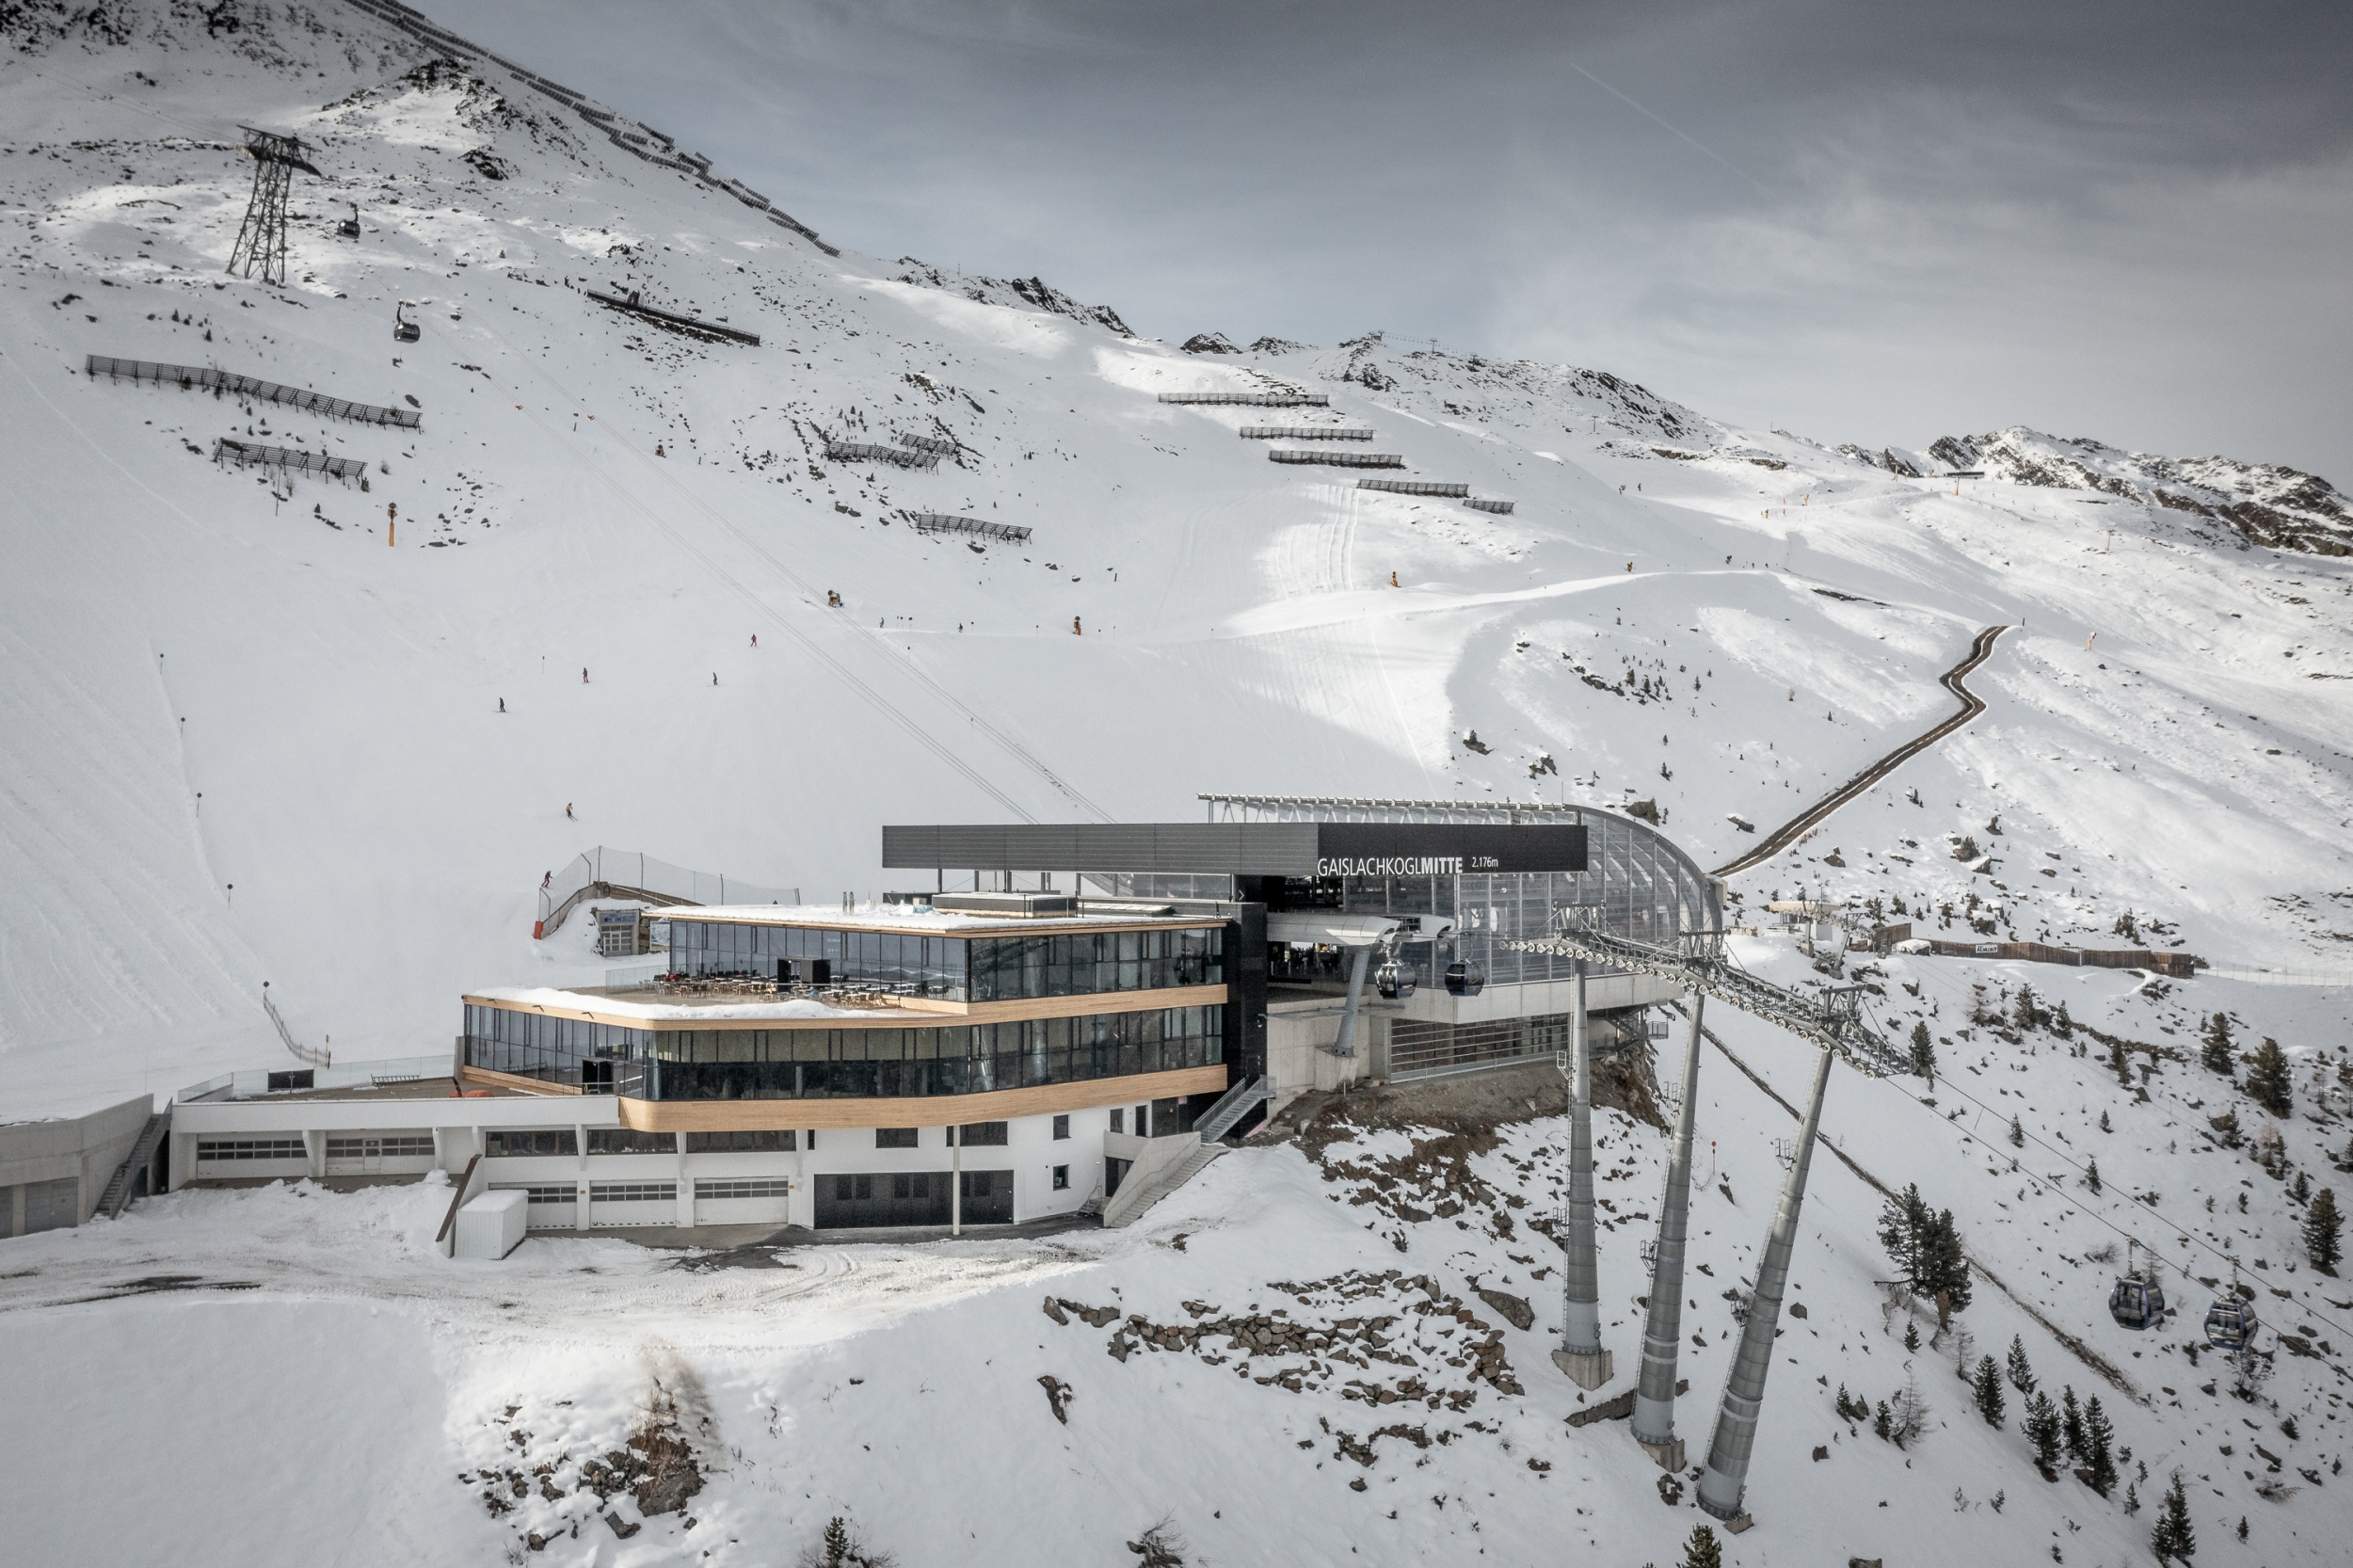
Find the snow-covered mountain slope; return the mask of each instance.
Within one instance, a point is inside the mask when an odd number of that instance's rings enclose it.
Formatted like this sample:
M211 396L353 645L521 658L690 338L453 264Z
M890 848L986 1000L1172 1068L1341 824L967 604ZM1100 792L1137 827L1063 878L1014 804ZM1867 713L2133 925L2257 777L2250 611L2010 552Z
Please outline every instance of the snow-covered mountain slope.
M2353 508L2328 481L2292 469L2217 456L2185 460L2123 452L2089 439L2058 439L2015 426L1981 437L1942 438L1930 445L1929 456L1956 469L1975 470L2015 484L2068 489L2087 489L2219 521L2252 543L2340 556L2353 552ZM2215 533L2200 536L2213 543Z
M1189 818L1198 790L1655 803L1667 828L1709 865L1757 841L1731 819L1769 827L1951 711L1938 680L1982 627L2012 626L1972 681L1989 711L1781 856L1734 880L1745 906L1801 889L1903 901L1925 934L2179 946L2215 968L2189 983L1956 959L1891 959L1882 1023L1908 1032L1915 1010L1944 1037L1951 1088L1841 1076L1829 1126L1881 1179L1955 1208L1966 1238L2026 1304L1984 1286L1964 1320L1982 1350L2022 1334L2046 1381L2097 1384L2153 1480L2188 1473L2210 1561L2241 1513L2254 1521L2250 1561L2331 1560L2345 1289L2306 1268L2290 1274L2294 1171L2343 1187L2342 985L2259 984L2253 972L2353 969L2353 562L2323 552L2341 497L2253 464L2169 464L2019 433L1970 446L1984 479L1941 481L1776 430L1746 431L1608 373L1413 349L1374 338L1187 354L1035 281L837 253L488 61L442 57L368 12L341 7L19 7L0 63L0 1114L41 1114L271 1060L267 981L296 1032L347 1058L407 1055L447 1038L462 987L572 977L593 968L583 932L535 946L533 888L600 841L826 898L871 888L881 822ZM1581 1526L1609 1561L1670 1560L1697 1515L1669 1509L1619 1426L1567 1429L1576 1407L1545 1359L1544 1212L1555 1121L1464 1155L1481 1217L1472 1231L1431 1203L1365 1227L1345 1162L1399 1161L1422 1188L1406 1132L1222 1160L1139 1233L904 1255L829 1254L807 1293L648 1273L624 1243L533 1251L478 1299L414 1241L431 1193L187 1195L124 1223L9 1244L28 1307L165 1267L266 1272L254 1317L216 1301L18 1313L9 1372L68 1387L99 1374L88 1313L139 1332L167 1315L203 1354L150 1368L170 1388L182 1448L229 1457L269 1413L232 1386L254 1346L305 1348L268 1390L288 1404L348 1397L329 1380L353 1350L390 1368L371 1472L404 1506L352 1541L352 1560L501 1555L562 1509L490 1516L471 1476L507 1440L498 1414L525 1399L532 1462L610 1447L674 1355L693 1364L715 1469L692 1539L673 1515L624 1544L599 1524L607 1561L757 1546L767 1556L846 1507L904 1561L1023 1538L1055 1560L1125 1560L1120 1545L1165 1509L1213 1560L1533 1560ZM1900 1383L1877 1304L1879 1196L1820 1164L1798 1276L1814 1311L1776 1371L1759 1464L1758 1526L1730 1560L2137 1561L2148 1518L2032 1470L1920 1359L1944 1424L1911 1451L1833 1427L1830 1392ZM1522 1395L1406 1418L1234 1376L1193 1352L1105 1357L1092 1336L1037 1314L1041 1291L1190 1322L1182 1302L1272 1312L1274 1282L1423 1274L1467 1301L1473 1279L1538 1304L1534 1328L1502 1330ZM2137 1341L2106 1322L2105 1271L2068 1231L2107 1235L2028 1175L2217 1277L2218 1265L2169 1226L2245 1259L2276 1320L2319 1353L2279 1352L2266 1405L2201 1393L2181 1350L2204 1289L2163 1338ZM136 1560L141 1516L88 1489L113 1474L90 1457L147 1440L153 1411L132 1400L96 1411L40 1459L46 1560ZM1784 1113L1718 1056L1703 1079L1727 1205L1696 1259L1729 1289L1769 1208ZM2297 1064L2296 1116L2281 1120L2278 1180L2204 1133L2234 1104L2251 1138L2262 1118L2193 1056L2195 1014L2279 1038ZM288 287L225 276L251 165L241 122L304 136ZM1360 471L1273 464L1245 425L1340 423L1374 430L1409 476L1517 504L1504 516L1354 487ZM215 367L423 414L413 432L82 373L88 354ZM155 1508L313 1518L319 1475L299 1450L152 1477ZM2146 1103L2048 1028L2007 1039L1969 1018L2026 984L2076 1020L2158 1048ZM1642 1290L1632 1215L1657 1188L1658 1141L1620 1119L1608 1298ZM291 487L209 459L223 437L364 459L369 488L301 478ZM1059 1461L1020 1519L1006 1518L1000 1430ZM834 459L827 440L894 445L900 434L953 440L932 472ZM1710 1020L1785 1097L1801 1053L1744 1019ZM1301 387L1328 408L1170 405L1156 394ZM593 302L624 296L758 335L707 343ZM947 513L1032 529L1020 546L915 533L913 513ZM1690 1362L1695 1449L1721 1382L1721 1320ZM1807 972L1783 943L1744 945L1748 961L1792 981ZM536 1350L529 1323L595 1318L562 1352ZM1319 1322L1352 1285L1284 1293ZM1035 1385L1056 1376L1079 1390L1067 1430ZM570 1297L590 1266L632 1282L611 1297ZM2111 1384L2054 1336L2055 1328L2117 1368ZM1613 1320L1622 1369L1635 1355L1631 1308ZM2089 1190L2076 1154L2097 1152L2105 1188Z

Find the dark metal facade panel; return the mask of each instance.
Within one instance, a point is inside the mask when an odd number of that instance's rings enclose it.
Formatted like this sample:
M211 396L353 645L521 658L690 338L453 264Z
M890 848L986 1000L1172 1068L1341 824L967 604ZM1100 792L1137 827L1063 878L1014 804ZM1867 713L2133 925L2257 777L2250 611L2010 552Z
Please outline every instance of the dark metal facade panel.
M1057 871L1150 873L1203 873L1271 876L1459 874L1481 872L1579 872L1586 868L1586 829L1572 824L1513 825L1297 823L985 824L885 827L882 862L887 867L1033 872Z

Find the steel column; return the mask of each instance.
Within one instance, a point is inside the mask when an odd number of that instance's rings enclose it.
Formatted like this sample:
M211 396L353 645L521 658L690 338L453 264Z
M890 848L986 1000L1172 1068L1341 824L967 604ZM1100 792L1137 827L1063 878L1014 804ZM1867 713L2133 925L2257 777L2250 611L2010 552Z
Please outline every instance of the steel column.
M1705 995L1694 991L1683 1068L1681 1100L1673 1135L1649 1300L1639 1384L1632 1416L1633 1436L1665 1469L1681 1470L1684 1463L1684 1446L1674 1433L1674 1405L1691 1172Z
M1588 1021L1586 963L1580 958L1575 965L1575 1005L1572 1026L1569 1176L1562 1341L1553 1359L1580 1387L1596 1388L1610 1379L1612 1359L1600 1341L1591 1113L1592 1062Z
M1362 991L1373 949L1369 944L1353 949L1345 1004L1334 1050L1336 1056L1346 1058L1354 1055L1354 1034L1359 1015Z
M1730 1521L1741 1516L1743 1495L1793 1250L1811 1158L1817 1135L1833 1053L1827 1046L1820 1052L1796 1153L1787 1174L1757 1276L1741 1341L1728 1374L1705 1474L1698 1486L1698 1506L1714 1517Z

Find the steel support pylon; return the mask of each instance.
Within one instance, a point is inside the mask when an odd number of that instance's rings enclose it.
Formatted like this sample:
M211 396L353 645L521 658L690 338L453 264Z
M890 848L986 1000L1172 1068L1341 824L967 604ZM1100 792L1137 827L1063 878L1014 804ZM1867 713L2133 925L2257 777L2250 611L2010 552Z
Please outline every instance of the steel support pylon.
M1818 1130L1833 1051L1826 1045L1820 1052L1794 1160L1789 1167L1757 1275L1740 1343L1728 1373L1705 1473L1698 1486L1698 1506L1714 1517L1731 1522L1741 1518L1745 1484L1792 1256L1811 1158Z
M1345 1058L1354 1055L1354 1039L1360 1010L1363 987L1373 952L1370 945L1356 947L1352 952L1344 1008L1334 1050L1336 1056Z
M1694 991L1683 1066L1681 1098L1673 1135L1647 1311L1639 1384L1632 1416L1633 1437L1663 1468L1678 1472L1685 1463L1685 1445L1674 1432L1674 1408L1695 1122L1705 996Z
M1578 1386L1592 1390L1608 1382L1613 1373L1612 1357L1601 1345L1594 1208L1591 1105L1592 1069L1585 961L1575 963L1575 1003L1572 1025L1569 1173L1564 1273L1562 1340L1552 1359Z

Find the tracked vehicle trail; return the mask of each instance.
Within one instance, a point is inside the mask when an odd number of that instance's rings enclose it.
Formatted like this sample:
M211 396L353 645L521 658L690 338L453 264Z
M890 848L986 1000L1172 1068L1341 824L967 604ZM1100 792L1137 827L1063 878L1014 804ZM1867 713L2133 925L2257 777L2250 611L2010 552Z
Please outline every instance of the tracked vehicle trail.
M1729 877L1772 858L1840 808L1888 776L1898 766L1986 711L1987 703L1965 687L1962 680L1989 658L1997 638L2009 627L1995 624L1977 632L1969 654L1941 677L1939 681L1963 704L1958 712L1874 762L1827 796L1775 830L1754 850L1711 872L1714 877Z

